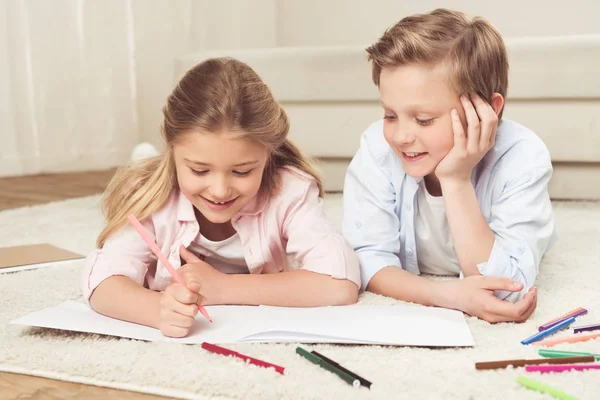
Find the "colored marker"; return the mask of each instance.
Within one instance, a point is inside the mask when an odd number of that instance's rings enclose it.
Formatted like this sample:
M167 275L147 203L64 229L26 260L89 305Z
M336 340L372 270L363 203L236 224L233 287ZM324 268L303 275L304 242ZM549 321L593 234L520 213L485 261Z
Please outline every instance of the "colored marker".
M539 349L538 354L543 357L556 358L567 357L584 356L588 356L590 355L595 357L595 359L600 361L600 354L596 354L583 352L578 352L566 351L546 349Z
M562 372L574 370L579 371L587 370L592 369L600 369L600 364L567 364L565 365L533 365L525 367L526 371L531 372L540 372L544 373L553 372Z
M555 358L527 359L506 360L500 361L479 362L475 364L475 369L480 370L499 369L509 367L507 366L520 367L529 365L548 364L566 364L581 363L594 362L595 360L594 356L590 355L584 356Z
M313 363L318 365L323 368L335 374L349 384L355 387L360 387L360 380L352 376L338 368L330 364L321 358L316 355L305 350L300 347L296 347L296 353L307 359Z
M568 319L572 317L576 317L587 314L589 312L585 309L581 308L580 310L574 310L568 315L561 318L556 319L543 325L538 328L539 332L550 328L562 322L563 321Z
M593 324L589 325L574 327L573 328L574 333L578 333L586 331L591 331L600 330L600 324Z
M540 340L549 335L571 324L576 320L572 317L554 326L543 331L539 332L528 338L521 341L522 344L527 345Z
M366 387L370 389L370 388L372 384L371 382L363 378L351 371L345 368L338 363L334 361L315 351L310 352L328 363L334 366L350 375L359 380L361 385Z
M563 315L545 323L540 328L544 326L549 325L557 321L574 316L574 314L576 314L582 311L584 311L584 313L587 313L587 310L581 307L579 307ZM538 328L540 330L544 330L539 328ZM580 315L582 314L577 314Z
M580 334L571 336L564 338L551 339L535 342L534 345L545 346L550 347L558 344L567 343L572 343L590 340L600 338L600 332L595 334L590 334L584 335Z
M535 380L528 378L524 376L519 376L516 381L523 386L529 389L548 394L555 398L562 400L580 400L573 396L567 394L559 390Z
M186 287L186 282L163 254L158 246L152 238L150 234L143 226L133 214L130 214L127 219L146 243L150 249L163 264L176 282ZM198 310L206 319L212 323L212 320L206 310L202 305L198 305Z
M248 363L262 367L267 368L274 368L276 372L285 375L285 368L277 365L273 364L251 357L245 355L238 352L221 347L207 342L203 342L201 346L203 348L214 353L239 358L243 360Z

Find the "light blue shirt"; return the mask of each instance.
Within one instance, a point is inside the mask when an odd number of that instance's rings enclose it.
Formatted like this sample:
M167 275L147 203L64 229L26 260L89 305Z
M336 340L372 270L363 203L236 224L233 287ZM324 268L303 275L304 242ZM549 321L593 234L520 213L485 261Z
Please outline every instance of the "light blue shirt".
M542 256L555 242L557 238L552 207L548 192L548 185L553 171L550 156L546 146L534 132L515 122L503 119L498 127L494 146L474 169L471 178L481 210L495 236L495 242L488 260L477 266L482 275L506 277L524 283L524 289L519 293L497 291L495 296L511 301L519 300L535 282ZM360 147L347 170L344 189L344 213L342 225L343 234L358 255L361 267L362 290L365 290L371 278L384 267L397 266L415 274L420 274L417 258L415 235L415 218L417 211L417 192L421 178L412 178L405 173L401 161L386 141L383 134L383 119L372 124L361 136Z

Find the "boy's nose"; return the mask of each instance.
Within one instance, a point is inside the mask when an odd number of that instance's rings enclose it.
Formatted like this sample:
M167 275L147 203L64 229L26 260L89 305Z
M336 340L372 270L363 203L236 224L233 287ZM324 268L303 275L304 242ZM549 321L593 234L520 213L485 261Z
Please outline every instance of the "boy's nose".
M415 141L415 135L410 132L410 130L399 128L395 131L394 138L394 142L399 146L405 146L411 144Z

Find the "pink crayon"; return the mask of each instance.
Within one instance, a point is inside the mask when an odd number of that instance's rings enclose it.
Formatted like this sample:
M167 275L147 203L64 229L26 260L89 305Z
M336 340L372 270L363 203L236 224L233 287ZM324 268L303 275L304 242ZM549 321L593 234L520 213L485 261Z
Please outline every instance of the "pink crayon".
M600 369L600 364L565 364L559 365L529 365L525 367L526 371L531 372L540 372L544 373L551 372L563 372L573 370L580 371L592 369Z
M127 217L131 224L136 230L152 251L167 269L175 281L185 287L186 282L163 254L158 246L152 238L148 231L144 228L135 216L132 214ZM198 310L206 319L212 323L212 320L206 310L202 305L198 305Z

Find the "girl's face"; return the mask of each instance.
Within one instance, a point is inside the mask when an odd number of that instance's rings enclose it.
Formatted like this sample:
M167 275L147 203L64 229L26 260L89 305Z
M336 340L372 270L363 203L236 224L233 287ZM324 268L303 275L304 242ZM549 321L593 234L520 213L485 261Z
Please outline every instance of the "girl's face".
M179 186L181 191L200 213L209 221L213 223L226 223L257 194L261 186L263 173L268 159L268 151L263 145L241 138L236 134L226 131L217 133L203 132L192 132L185 134L173 147L173 152Z

